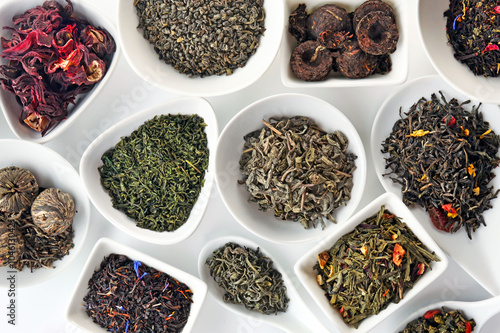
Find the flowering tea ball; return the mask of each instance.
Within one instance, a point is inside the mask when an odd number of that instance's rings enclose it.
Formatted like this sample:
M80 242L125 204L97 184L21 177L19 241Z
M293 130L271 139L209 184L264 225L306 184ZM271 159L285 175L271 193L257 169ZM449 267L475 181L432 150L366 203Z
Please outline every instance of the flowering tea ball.
M0 267L6 266L10 264L13 264L19 260L22 254L22 251L24 247L24 239L21 234L17 229L10 229L8 225L4 221L0 221Z
M23 168L12 166L11 167L7 167L0 170L0 212L15 213L19 212L24 209L28 209L38 193L39 189L37 181L31 172Z
M60 234L68 228L72 224L75 211L75 206L73 198L68 194L56 188L49 188L40 193L38 197L34 200L31 211L33 222L48 235L56 235Z

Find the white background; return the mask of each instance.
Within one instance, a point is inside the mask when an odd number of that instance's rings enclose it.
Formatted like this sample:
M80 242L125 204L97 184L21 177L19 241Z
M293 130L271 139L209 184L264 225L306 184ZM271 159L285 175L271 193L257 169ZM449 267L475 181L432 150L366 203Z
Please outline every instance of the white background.
M62 272L45 283L17 290L17 315L15 328L7 324L7 306L9 301L6 289L0 289L0 332L28 332L75 333L81 331L66 321L65 314L69 299L86 259L97 240L102 237L109 237L140 250L198 277L197 267L198 253L207 240L226 235L237 235L253 240L269 251L281 264L292 279L305 302L322 322L328 321L294 276L293 267L298 258L314 244L308 243L289 245L276 244L262 240L247 231L235 221L225 207L214 185L205 217L193 235L179 244L167 246L152 245L134 239L118 230L107 221L92 207L90 229L84 246L74 261ZM366 190L357 211L382 193L383 189L374 171L370 149L370 133L373 120L380 106L395 87L311 89L290 89L283 86L280 79L278 55L268 72L258 81L243 91L219 97L207 98L214 109L218 120L219 130L223 129L232 116L250 103L273 94L288 92L306 93L323 99L341 110L355 126L361 137L367 154L368 170ZM72 128L52 142L45 145L61 154L78 170L79 159L91 141L113 124L131 114L179 96L152 87L136 75L121 55L118 66L107 84ZM423 305L443 300L480 300L491 296L460 268L456 262L450 259L450 266L438 281L409 303L401 308L371 332L392 332L406 316ZM195 325L194 332L281 332L262 322L253 322L229 313L208 294L202 311ZM409 44L410 66L408 80L436 73L425 54L418 33L416 22L417 2L412 0L409 6ZM100 8L112 21L116 23L114 1L86 0ZM15 138L4 118L0 115L0 138ZM8 276L0 276L2 280Z

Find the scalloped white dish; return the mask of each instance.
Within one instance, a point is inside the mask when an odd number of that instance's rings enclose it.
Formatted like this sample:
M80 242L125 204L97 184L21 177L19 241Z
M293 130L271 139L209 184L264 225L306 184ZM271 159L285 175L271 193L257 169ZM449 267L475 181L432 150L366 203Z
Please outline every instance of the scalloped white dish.
M344 333L353 332L367 332L369 331L393 313L401 306L411 301L412 298L429 285L443 273L448 268L448 259L446 255L421 225L402 201L393 194L389 193L385 193L377 198L357 213L326 238L317 244L309 251L297 261L294 267L295 272L300 281L319 307L340 332ZM400 218L425 246L430 252L434 251L436 255L440 258L440 262L431 262L431 270L427 270L415 283L412 289L408 290L399 303L391 303L388 307L377 314L369 317L362 321L357 329L345 324L338 310L332 308L324 291L318 284L316 278L316 272L313 267L317 262L318 254L329 249L336 243L339 238L353 230L358 225L366 219L375 215L379 212L382 205L393 214Z
M297 43L295 39L288 31L288 16L295 10L299 4L306 4L306 12L311 13L317 8L325 4L335 4L351 12L367 0L333 0L329 1L319 0L308 0L304 1L294 0L285 0L285 11L286 19L284 28L283 39L280 49L280 65L281 79L285 87L294 88L317 88L350 87L381 86L394 85L403 83L407 79L409 67L408 21L410 16L408 12L409 1L383 0L393 7L400 35L396 51L391 54L392 66L392 70L384 75L378 74L372 75L368 77L359 79L352 79L344 77L339 73L330 73L326 79L321 81L307 82L301 80L294 74L290 68L290 56Z
M410 315L399 325L395 332L400 332L404 330L409 322L422 316L428 311L438 309L440 310L444 307L446 311L455 310L459 310L464 315L465 319L475 319L476 325L472 332L489 332L496 331L498 328L498 316L500 313L500 297L496 296L488 299L473 302L457 301L444 301L427 305L421 308Z
M191 305L189 316L187 322L182 331L184 333L190 333L202 308L207 291L207 284L198 278L151 256L107 238L99 239L91 252L72 293L66 313L66 319L85 331L98 333L110 331L93 322L92 318L88 316L83 305L83 299L88 291L88 283L92 276L95 270L99 269L101 263L105 257L113 253L127 256L130 260L138 260L145 264L169 275L188 286L193 293L192 298L193 302Z
M0 162L0 169L9 166L17 166L29 170L35 177L39 185L44 188L55 187L71 195L75 203L75 213L73 222L74 236L73 240L74 246L67 255L53 263L53 268L48 269L42 268L30 272L30 269L25 267L22 271L16 273L16 283L18 287L26 287L38 284L48 280L66 268L78 254L82 247L86 237L89 226L90 214L90 204L79 175L72 165L56 152L40 144L16 139L1 139L0 144L1 157ZM13 271L8 267L0 267L0 274L7 277L7 271ZM6 288L10 282L6 279L0 279L0 287Z
M170 65L161 60L151 44L144 38L142 30L137 28L139 21L133 2L128 0L117 0L117 28L124 55L130 65L137 74L145 80L158 87L180 95L197 96L203 97L225 95L243 89L258 80L268 69L278 53L283 33L284 17L284 9L283 2L274 0L264 1L265 19L265 31L259 41L259 45L256 51L248 60L244 67L235 69L231 75L215 75L204 77L193 77L179 72Z
M269 241L286 243L303 242L321 239L348 219L354 212L363 194L366 180L366 157L362 142L355 128L346 116L331 104L310 95L287 93L267 97L257 101L244 108L230 120L220 135L215 159L216 177L217 186L224 203L232 215L241 225L254 234ZM305 229L299 222L284 221L277 219L271 211L263 212L259 210L257 204L248 202L250 195L244 185L239 185L238 181L242 176L239 167L239 162L244 143L244 136L248 133L263 127L262 120L267 120L271 117L285 117L304 116L316 122L324 131L329 132L339 130L344 133L349 141L348 152L354 153L357 157L355 164L357 168L353 174L354 183L350 199L345 206L339 206L332 215L338 221L337 225L325 220L326 226L324 231L319 224L314 228Z
M469 68L454 58L454 52L452 46L448 44L448 38L446 32L446 17L442 16L449 7L449 0L419 0L418 4L417 21L418 28L424 49L431 63L444 80L456 90L469 98L480 101L484 103L500 104L500 79L492 77L488 78L481 76L475 76Z
M82 115L95 97L103 89L116 67L121 52L118 40L118 34L115 27L100 10L89 4L84 1L78 0L73 0L74 14L87 19L95 26L105 28L114 38L116 45L116 49L111 62L104 77L100 82L96 84L90 92L76 96L75 105L69 105L68 110L68 117L46 133L43 137L40 133L32 129L19 120L19 115L21 108L14 95L0 87L0 105L9 126L13 132L18 138L39 143L45 143L54 139L69 129L74 122ZM0 5L0 27L7 26L13 26L12 17L20 14L31 8L41 5L44 1L36 0L3 0ZM7 36L5 30L1 30L0 35ZM0 58L2 64L7 63L5 59ZM60 0L58 2L64 5L67 3Z
M207 283L209 293L221 306L235 314L241 316L257 321L262 321L288 332L328 332L324 325L320 322L306 306L294 286L287 273L273 257L268 251L252 241L238 236L225 236L210 241L204 246L200 252L198 260L198 270L200 278ZM227 303L223 301L225 290L216 283L214 279L210 274L210 270L205 263L208 258L212 256L213 252L231 241L232 242L255 251L259 248L261 253L266 257L272 260L274 268L281 273L285 285L287 289L286 295L290 299L286 312L279 312L278 314L264 315L256 311L247 310L242 304L237 304Z
M472 233L472 240L469 240L463 228L456 233L452 234L443 232L434 228L426 211L419 206L410 207L411 211L438 244L444 250L458 262L460 266L479 282L487 291L494 295L500 295L500 267L495 249L500 233L500 226L497 217L500 213L500 199L496 198L491 201L493 207L483 213L487 226L482 226ZM385 101L380 108L374 120L371 136L371 150L376 173L385 190L395 194L401 199L401 187L394 183L390 178L381 176L385 171L385 156L381 151L383 142L389 135L395 122L399 119L399 113L400 107L404 113L422 97L430 99L432 93L438 94L441 90L447 99L456 98L460 101L467 101L468 97L458 92L440 77L436 75L417 79L404 85ZM483 113L484 120L489 122L491 127L496 133L500 133L500 110L498 106L484 103L479 110ZM495 177L490 184L495 189L500 189L500 177ZM473 101L464 108L470 110L473 105L479 105L478 101Z
M164 245L178 243L189 237L196 229L201 221L206 209L214 179L214 156L218 135L218 127L216 117L210 104L202 98L184 97L175 99L148 109L139 112L125 119L111 127L94 140L85 151L80 162L80 171L82 179L90 199L99 212L109 221L118 228L133 237L147 242ZM175 231L169 232L159 232L137 227L135 221L113 207L110 196L101 184L98 168L102 165L101 157L108 150L116 145L122 137L128 136L146 121L160 114L196 114L204 119L209 151L209 163L203 187L187 221Z

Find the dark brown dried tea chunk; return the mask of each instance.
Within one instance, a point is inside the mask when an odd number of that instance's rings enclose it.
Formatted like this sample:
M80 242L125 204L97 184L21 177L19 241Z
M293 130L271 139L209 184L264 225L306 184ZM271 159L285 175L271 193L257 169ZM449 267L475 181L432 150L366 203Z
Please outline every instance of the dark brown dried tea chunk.
M302 43L308 39L308 34L307 23L309 15L306 11L306 4L299 4L297 8L290 14L289 19L289 26L288 30L291 35L295 38L298 43Z
M378 67L378 57L367 53L360 49L358 43L355 41L350 41L349 46L344 48L336 59L336 65L341 74L349 78L364 78L375 72Z
M395 20L395 16L394 11L391 5L380 0L368 0L359 6L354 12L352 21L353 29L356 30L358 24L361 19L367 14L374 11L381 11L388 15Z
M331 70L332 69L333 59L332 53L326 48L316 41L307 41L300 44L292 51L290 62L291 69L298 78L307 81L319 81L325 79Z
M389 54L386 54L378 56L378 63L377 68L375 73L384 74L385 74L391 71L392 67L392 62L391 58Z
M321 6L317 9L309 16L308 23L309 33L313 39L319 38L321 33L327 31L334 33L344 31L350 31L352 27L351 24L351 20L348 13L345 9L333 4L329 4Z
M358 40L361 49L367 53L377 55L392 53L396 50L397 43L399 39L399 32L395 20L384 12L380 11L375 11L367 14L360 20L356 28L356 33Z

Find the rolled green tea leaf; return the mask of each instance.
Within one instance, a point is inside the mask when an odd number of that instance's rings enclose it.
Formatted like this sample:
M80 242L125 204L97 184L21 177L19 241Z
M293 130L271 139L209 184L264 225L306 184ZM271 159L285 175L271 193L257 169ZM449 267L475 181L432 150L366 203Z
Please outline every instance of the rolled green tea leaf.
M103 164L99 169L102 185L108 192L112 200L113 207L122 211L129 217L135 220L138 227L144 228L156 231L175 231L187 221L201 191L209 161L208 141L204 129L206 125L202 117L195 115L169 115L157 116L146 122L128 136L124 137L101 157Z
M282 278L282 274L273 267L273 262L259 251L259 248L255 251L246 247L242 247L235 243L227 243L222 247L214 251L212 256L206 259L206 264L210 270L210 274L220 287L224 288L226 292L223 299L226 303L243 304L247 309L257 311L265 315L281 312L286 312L288 305L289 299L286 294L286 287Z

